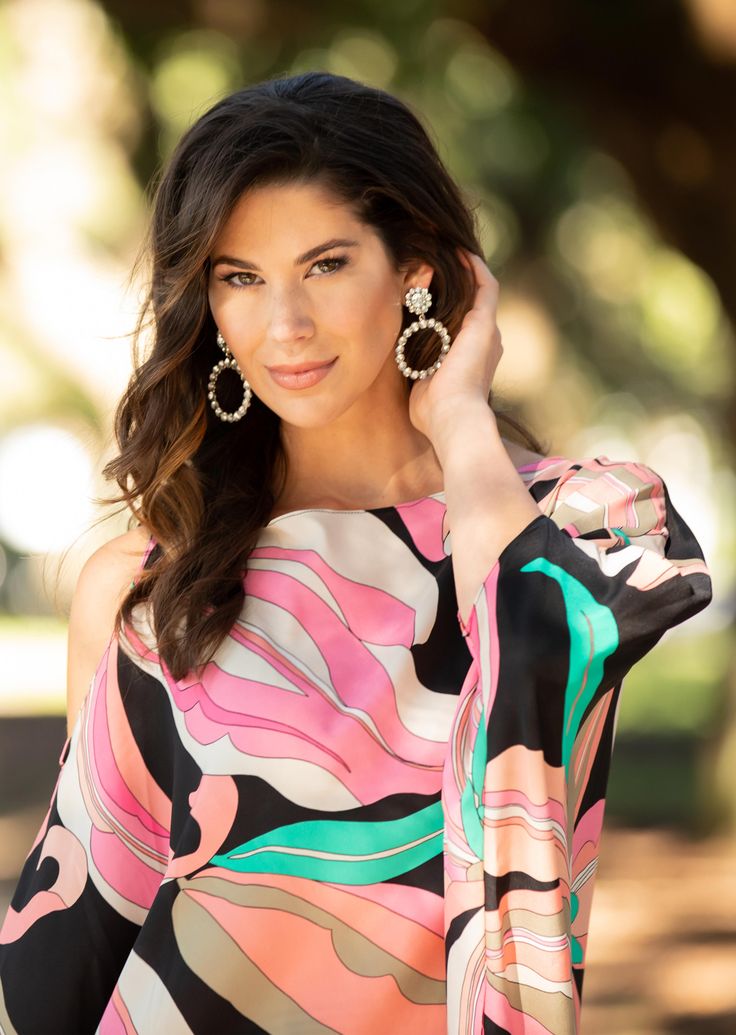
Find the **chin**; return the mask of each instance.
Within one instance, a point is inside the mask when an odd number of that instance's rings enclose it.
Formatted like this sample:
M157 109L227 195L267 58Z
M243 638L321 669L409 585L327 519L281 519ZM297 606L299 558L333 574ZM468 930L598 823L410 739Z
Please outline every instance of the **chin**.
M347 404L339 405L334 402L330 403L324 400L319 403L305 399L298 404L274 406L270 407L280 418L283 423L302 429L315 429L327 427L341 416L348 408Z

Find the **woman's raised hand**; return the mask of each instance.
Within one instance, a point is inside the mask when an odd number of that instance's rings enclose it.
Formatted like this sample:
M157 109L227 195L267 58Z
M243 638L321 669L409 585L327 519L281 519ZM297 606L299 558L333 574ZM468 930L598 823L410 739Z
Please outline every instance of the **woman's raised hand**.
M503 351L501 336L496 321L499 284L482 258L468 250L459 248L458 253L464 265L473 271L476 285L476 292L473 306L467 313L440 367L433 376L414 381L409 398L409 413L411 422L432 441L444 434L458 415L466 411L469 405L486 404L494 376Z

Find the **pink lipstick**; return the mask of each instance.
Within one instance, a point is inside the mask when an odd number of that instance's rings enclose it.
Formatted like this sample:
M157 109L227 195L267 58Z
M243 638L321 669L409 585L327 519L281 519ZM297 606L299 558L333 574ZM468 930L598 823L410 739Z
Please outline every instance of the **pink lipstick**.
M335 364L337 357L332 360L322 363L317 362L288 365L279 365L266 367L274 381L282 387L290 389L299 389L309 387L321 381Z

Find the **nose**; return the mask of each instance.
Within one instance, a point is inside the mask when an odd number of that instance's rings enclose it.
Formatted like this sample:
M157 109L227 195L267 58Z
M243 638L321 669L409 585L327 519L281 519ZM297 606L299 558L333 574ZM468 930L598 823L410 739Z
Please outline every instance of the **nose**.
M284 289L272 295L269 323L269 335L274 342L284 345L294 342L308 340L314 333L314 324L307 301L302 292L297 289Z

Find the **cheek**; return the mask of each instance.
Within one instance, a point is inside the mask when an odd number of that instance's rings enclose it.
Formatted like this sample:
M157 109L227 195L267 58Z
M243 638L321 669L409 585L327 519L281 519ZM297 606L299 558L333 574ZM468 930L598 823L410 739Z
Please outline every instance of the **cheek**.
M228 288L228 295L218 293L210 297L210 307L214 320L230 350L239 362L247 362L256 353L263 338L263 329L259 324L258 310L244 301L240 300L237 291Z
M362 283L349 292L336 294L331 301L327 318L340 335L349 341L371 346L370 352L383 359L385 350L394 346L401 329L401 306L397 302L397 291L392 285L382 281Z

